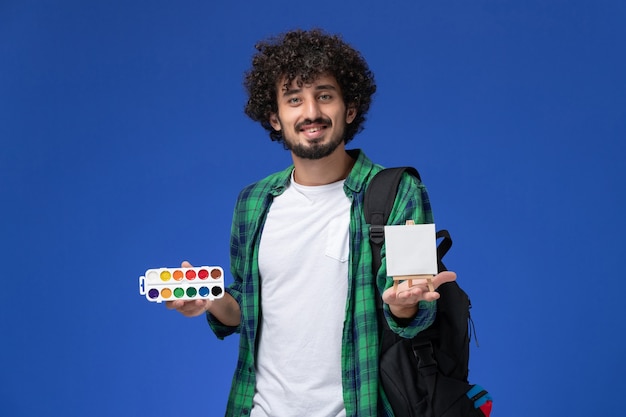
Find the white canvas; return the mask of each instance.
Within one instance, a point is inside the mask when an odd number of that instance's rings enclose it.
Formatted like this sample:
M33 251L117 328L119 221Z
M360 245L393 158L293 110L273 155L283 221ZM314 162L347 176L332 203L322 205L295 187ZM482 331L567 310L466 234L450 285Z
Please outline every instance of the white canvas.
M434 224L417 224L415 225L399 225L385 226L386 263L388 276L425 275L437 275L436 233Z

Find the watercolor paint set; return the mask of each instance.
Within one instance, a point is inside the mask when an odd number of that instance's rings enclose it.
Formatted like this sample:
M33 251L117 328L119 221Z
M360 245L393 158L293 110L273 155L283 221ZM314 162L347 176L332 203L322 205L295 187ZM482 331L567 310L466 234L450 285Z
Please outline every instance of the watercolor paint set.
M148 301L160 303L164 301L183 300L208 299L212 300L223 297L224 291L224 273L222 268L217 266L200 266L202 267L180 268L166 268L148 269L143 276L139 276L139 290L141 295L145 295Z

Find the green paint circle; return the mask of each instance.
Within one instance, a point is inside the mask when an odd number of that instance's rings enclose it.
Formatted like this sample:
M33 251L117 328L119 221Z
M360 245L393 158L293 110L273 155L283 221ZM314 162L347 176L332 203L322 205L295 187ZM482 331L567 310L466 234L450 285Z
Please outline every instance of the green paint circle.
M197 292L196 288L192 287L188 287L186 292L187 296L191 298L196 296Z
M184 296L184 291L183 289L179 287L174 289L174 295L176 298L180 298Z

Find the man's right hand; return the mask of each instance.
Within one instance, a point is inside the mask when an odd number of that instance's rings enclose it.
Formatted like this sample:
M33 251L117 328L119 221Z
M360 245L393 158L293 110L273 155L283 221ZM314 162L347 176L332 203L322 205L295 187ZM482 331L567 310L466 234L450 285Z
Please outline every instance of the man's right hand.
M213 301L206 299L198 299L194 300L182 300L166 301L166 307L169 309L176 310L186 317L194 317L206 313L210 306ZM183 261L181 265L182 268L191 268L193 267L188 261Z
M194 317L204 314L210 310L211 314L223 324L227 326L239 326L241 318L240 307L234 298L229 294L225 293L222 298L211 300L207 299L185 300L166 301L166 307L172 310L176 310L186 317ZM185 261L180 266L184 268L191 268L193 267L189 262Z
M211 300L184 300L166 301L166 308L176 310L186 317L193 317L198 316L206 312L210 306Z

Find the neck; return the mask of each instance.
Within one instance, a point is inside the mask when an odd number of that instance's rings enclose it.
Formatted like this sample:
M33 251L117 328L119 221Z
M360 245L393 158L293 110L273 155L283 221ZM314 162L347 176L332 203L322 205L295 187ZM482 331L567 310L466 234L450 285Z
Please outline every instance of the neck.
M326 157L316 160L303 159L292 155L295 169L294 176L294 180L299 184L309 186L324 185L336 182L345 179L348 175L354 164L355 160L351 158L345 150L345 146L339 146L332 154Z

